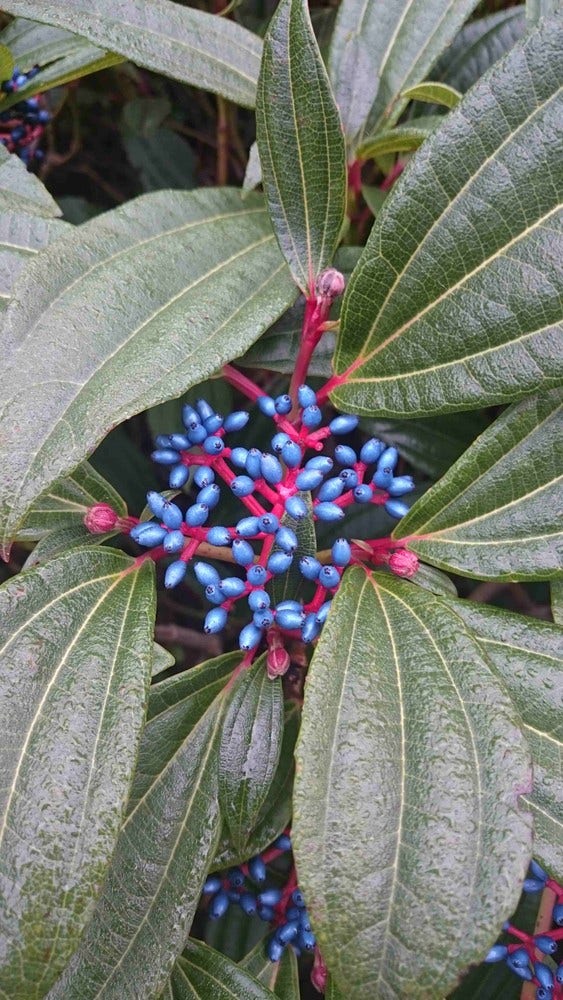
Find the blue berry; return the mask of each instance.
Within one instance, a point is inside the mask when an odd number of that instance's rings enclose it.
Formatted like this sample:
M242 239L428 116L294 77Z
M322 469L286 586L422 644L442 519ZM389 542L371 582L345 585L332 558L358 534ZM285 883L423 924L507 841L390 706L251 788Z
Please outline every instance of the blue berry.
M227 873L227 878L231 887L234 888L241 888L244 884L244 875L239 867L232 867Z
M297 443L289 440L282 448L281 457L288 468L294 468L298 467L301 461L302 457L301 449Z
M274 841L273 846L277 849L285 852L291 850L291 839L289 835L284 833L282 834Z
M254 611L253 618L253 622L259 629L263 630L271 627L274 621L273 613L268 609Z
M246 448L240 447L236 447L231 450L230 459L232 464L239 468L246 469L246 464L249 452Z
M529 957L527 951L523 948L518 948L513 952L509 955L512 965L516 967L523 967L528 966L529 962Z
M539 879L533 878L526 878L523 883L523 892L537 892L543 890L544 886L544 881Z
M495 944L489 951L487 955L484 959L485 963L493 963L504 960L508 954L508 950L506 946L501 944Z
M260 883L265 881L266 877L266 867L262 857L258 855L250 859L248 863L248 867L250 876L254 881Z
M280 901L282 894L281 890L274 888L263 890L257 897L259 904L267 906L276 906L279 901Z
M261 587L266 582L267 572L263 565L251 565L247 572L247 581L253 586Z
M219 585L221 581L219 574L215 568L209 564L204 562L199 561L195 563L193 568L196 578L201 585L205 587L209 585Z
M319 407L315 404L308 406L302 411L302 424L309 429L313 429L319 426L322 421L322 413Z
M236 534L241 537L246 538L253 538L260 532L259 520L257 516L251 515L243 518L238 521L235 527Z
M555 978L558 984L563 985L563 962L559 964L555 973Z
M181 560L177 560L169 565L165 573L164 584L167 589L170 589L178 585L185 577L187 569L186 563Z
M408 505L400 500L394 499L390 499L384 505L385 509L390 516L399 519L406 515L409 510Z
M245 427L248 422L250 414L246 411L234 411L225 418L223 426L227 432L238 431Z
M318 499L323 502L327 501L330 502L338 498L343 493L345 486L344 482L341 477L336 477L325 481L320 488L317 495Z
M194 408L189 404L184 404L182 408L182 421L185 427L188 431L201 424L201 422L198 414Z
M387 490L392 497L400 497L413 491L415 487L414 481L411 476L401 476L399 477L394 477L391 481L387 488Z
M314 511L318 519L329 522L335 522L343 519L345 515L344 510L335 504L330 502L321 502L316 505Z
M387 489L391 484L393 480L393 474L391 469L379 469L373 474L372 480L373 484L380 489Z
M172 448L179 451L189 449L191 445L189 438L185 435L176 433L169 435L169 443Z
M304 614L302 610L298 611L285 608L280 609L279 605L275 610L275 617L277 622L280 627L286 630L294 630L301 629L304 619Z
M355 464L357 460L357 456L354 450L346 445L340 444L336 446L334 453L335 459L339 465L346 466L351 466Z
M164 551L170 554L180 552L184 547L185 538L181 531L175 530L168 533L163 542Z
M333 435L339 435L349 433L357 427L360 419L356 416L348 414L341 414L333 419L329 424L329 429Z
M351 559L351 548L349 542L343 538L337 538L332 547L331 552L334 563L338 566L347 566Z
M558 946L556 941L552 938L546 935L537 935L534 939L535 947L543 953L549 955L555 954Z
M556 903L553 909L553 919L554 923L558 926L563 926L563 903Z
M181 489L187 481L189 477L189 468L181 464L177 464L171 470L169 476L169 485L171 489Z
M288 434L284 432L279 432L273 436L271 440L271 444L273 451L277 454L281 454L283 449L284 445L288 444L291 440Z
M260 469L261 475L266 482L271 485L277 485L283 478L283 468L276 456L264 452L261 457Z
M385 449L384 443L375 438L370 438L362 447L360 453L360 461L366 464L376 463Z
M162 513L166 504L166 499L159 493L155 491L149 491L147 494L147 503L154 516L162 520Z
M278 939L283 945L287 944L296 938L300 928L298 921L290 921L279 927L276 933Z
M209 911L209 915L212 920L216 920L223 916L227 910L229 905L229 898L226 892L221 889L213 898L210 904Z
M332 601L328 600L322 605L316 614L316 619L318 623L322 625L325 621L328 615Z
M231 482L230 487L235 496L242 497L248 496L253 493L255 488L255 483L248 475L239 475Z
M217 413L214 413L203 421L205 428L209 434L213 434L223 426L223 416Z
M298 389L297 395L299 406L305 408L316 404L317 400L316 394L310 386L306 385L301 385Z
M287 394L283 394L275 397L275 408L277 413L281 415L286 415L291 411L292 405L291 397Z
M245 465L247 473L253 479L258 479L261 475L261 452L256 448L251 448L248 452Z
M218 585L214 584L208 584L205 589L205 596L208 601L216 605L221 605L226 597Z
M255 896L249 892L241 894L239 904L244 913L248 916L252 916L256 913L257 907L257 902Z
M185 515L185 521L188 526L193 527L203 526L209 515L209 509L206 504L197 503L188 508Z
M145 522L136 526L130 531L131 536L141 545L147 547L153 547L161 544L166 536L166 529L152 522Z
M306 504L301 497L295 495L288 498L285 502L285 510L287 514L295 520L299 520L305 518L308 512Z
M151 457L153 460L159 464L168 465L176 465L180 459L180 454L175 450L168 448L161 448L163 449L158 449L152 452Z
M530 862L530 869L533 876L545 882L548 876L547 873L539 864L534 858Z
M248 597L248 603L250 608L253 612L260 611L269 608L271 601L270 595L265 590L253 590Z
M552 989L554 985L554 977L549 967L542 963L536 961L534 964L535 977L539 980L540 985L548 989Z
M206 537L206 540L210 545L222 547L230 545L231 541L231 536L227 528L222 526L215 526L208 529Z
M273 417L276 413L275 400L268 396L262 396L258 398L257 403L258 407L263 414L269 417Z
M321 629L321 625L317 622L316 617L314 612L307 614L301 630L302 638L305 643L311 643L320 633Z
M292 553L298 548L298 541L294 531L283 524L276 533L275 537L276 545L281 549L286 552Z
M247 566L253 562L254 558L254 552L250 544L243 539L237 538L233 540L232 546L233 558L238 565Z
M214 456L220 455L224 449L224 443L221 437L215 435L211 435L206 437L203 443L203 450L208 454Z
M210 404L204 399L200 399L196 401L196 408L200 418L202 422L212 416L215 412Z
M220 499L221 494L219 486L213 483L200 490L196 498L198 503L205 504L210 510L216 507Z
M166 526L171 530L175 530L179 528L183 522L183 513L177 505L167 501L164 505L162 510L161 519Z
M274 575L279 575L286 572L292 564L293 558L293 554L280 551L271 553L267 562L267 570Z
M305 469L312 469L320 471L325 475L332 470L334 463L330 457L321 455L319 456L314 456L306 462Z
M204 623L203 630L206 634L215 634L221 632L225 625L227 620L227 613L224 608L215 607L207 613Z
M276 937L272 937L267 943L266 948L267 956L271 962L279 962L282 956L284 949L284 945L279 942Z
M278 532L279 526L279 519L274 515L270 513L262 515L259 519L259 527L261 531L267 534L274 534Z
M305 469L300 472L296 479L296 485L299 490L307 491L316 489L323 482L323 473L316 469Z
M324 588L331 589L339 585L340 580L340 575L334 565L324 565L321 569L318 579L319 582Z
M202 892L205 893L215 893L219 891L222 886L222 881L220 877L216 875L210 875L206 880L203 887Z
M299 936L298 944L306 950L311 951L315 948L316 943L316 939L314 934L309 930L302 930Z
M368 485L360 484L353 489L353 497L355 502L359 504L369 503L371 501L373 494L371 489Z
M311 556L303 556L299 561L299 568L302 575L308 580L315 581L318 577L322 567L320 562L315 558Z
M224 598L230 599L239 597L243 594L246 588L244 583L239 577L227 577L219 583L219 588L222 593Z
M194 482L197 487L201 489L208 487L215 482L215 472L210 466L197 466L194 473Z

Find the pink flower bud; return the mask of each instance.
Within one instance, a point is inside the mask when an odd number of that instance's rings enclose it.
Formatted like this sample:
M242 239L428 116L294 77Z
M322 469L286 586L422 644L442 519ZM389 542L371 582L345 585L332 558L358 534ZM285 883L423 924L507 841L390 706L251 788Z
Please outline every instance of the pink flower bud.
M329 268L320 273L316 280L316 292L318 297L322 299L327 299L331 301L342 295L345 287L345 279L342 273L334 268Z
M416 573L419 567L419 561L416 554L405 549L401 549L393 552L390 557L388 565L392 572L401 577L412 578Z
M274 679L275 677L284 675L290 667L290 657L286 649L280 645L275 645L269 649L266 662L267 668L267 674L270 679Z
M90 533L104 533L114 529L118 521L118 515L111 506L105 503L97 503L88 509L84 515L83 522Z
M318 992L324 993L326 989L328 975L328 971L320 952L318 946L315 946L313 967L311 973L311 983Z

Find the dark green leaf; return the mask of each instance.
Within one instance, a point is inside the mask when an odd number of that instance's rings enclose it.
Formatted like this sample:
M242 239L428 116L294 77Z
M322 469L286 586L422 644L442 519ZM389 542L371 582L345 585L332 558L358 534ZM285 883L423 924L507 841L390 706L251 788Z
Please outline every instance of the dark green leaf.
M234 963L223 955L199 941L190 938L182 955L175 964L171 978L174 1000L241 1000L274 1000L275 995L241 966Z
M373 134L384 123L391 123L397 120L406 102L398 99L403 90L425 78L439 55L447 46L476 5L476 0L398 0L388 4L368 3L363 0L343 0L339 9L329 55L329 71L347 138L353 140L365 125Z
M153 646L152 665L151 675L153 678L171 667L175 665L175 657L166 649L155 642Z
M455 585L447 575L437 570L420 562L419 568L412 579L412 582L439 596L457 597L457 591Z
M559 114L558 92L563 64L563 20L557 20L530 34L483 77L421 149L392 192L374 225L363 255L348 286L342 308L340 333L334 365L341 384L331 395L339 407L361 413L422 416L504 402L560 382L563 374L563 354L558 350L561 282L557 184L563 185L556 146L552 139Z
M373 215L376 216L382 208L388 194L388 192L384 191L377 187L368 185L362 185L362 195Z
M443 114L412 119L408 123L379 131L376 135L366 138L357 149L357 158L363 161L376 158L385 154L401 152L415 152L428 137L444 120Z
M475 442L443 478L417 501L409 513L396 527L393 537L412 538L407 545L425 560L446 570L484 579L545 579L563 574L563 527L561 521L561 485L563 465L563 443L560 432L563 398L562 390L554 390L541 397L532 397L507 409Z
M436 104L445 106L452 110L459 102L461 95L457 90L449 85L435 81L424 81L403 91L400 97L410 100L418 100L424 103Z
M170 129L161 128L146 136L129 135L123 141L130 162L137 172L144 191L154 191L166 188L175 189L192 189L195 185L194 173L196 165L192 151L188 143Z
M39 496L30 509L18 533L18 540L39 539L56 529L81 527L87 535L83 522L86 512L92 505L99 502L108 504L121 516L126 516L127 510L124 501L112 487L86 460L66 477L53 483L49 490Z
M49 1000L114 1000L118 997L152 997L162 992L174 962L186 939L219 833L220 819L217 798L217 754L221 712L221 697L213 702L170 759L165 768L136 805L123 826L98 904L77 951L51 993Z
M110 0L8 0L3 6L7 12L40 21L77 33L96 45L116 53L156 72L222 95L228 99L248 107L253 107L261 53L261 41L253 34L231 20L181 6L168 0L153 0L148 4L135 0L123 0L117 5Z
M286 948L279 962L272 962L268 959L265 949L266 939L263 938L245 957L238 965L249 973L270 990L281 1000L299 1000L299 977L296 956L292 947Z
M523 795L523 801L530 807L534 820L534 853L554 878L563 878L563 719L561 710L563 703L563 631L560 627L469 601L450 601L449 605L473 631L488 659L501 678L522 720L525 735L531 750L533 765L533 791Z
M304 579L299 569L299 559L306 555L314 555L317 550L317 539L313 514L312 498L310 492L300 492L299 495L305 504L308 511L307 516L300 520L296 520L286 513L281 519L281 523L293 530L297 538L298 544L293 556L292 564L286 573L274 576L269 587L275 605L286 599L299 599L304 585Z
M4 933L0 977L5 994L16 1000L43 997L66 965L90 917L116 843L134 764L143 718L150 675L155 597L152 565L147 562L137 569L126 556L111 550L81 550L19 575L0 588L2 743L2 823L0 827L0 854L4 883L0 913Z
M478 435L484 431L488 424L486 417L480 412L467 413L407 420L390 420L380 419L364 422L370 432L381 438L389 444L397 447L404 458L416 469L435 479L446 473L453 464L470 445Z
M307 678L301 731L297 749L292 837L299 878L322 952L338 987L353 1000L371 1000L376 997L442 996L469 963L480 960L503 921L514 910L531 851L531 817L518 807L518 795L530 788L530 762L511 702L471 635L445 602L406 582L354 568L346 574L320 638Z
M563 625L563 580L552 580L550 585L551 589L551 604L553 620L559 625Z
M84 458L114 424L201 381L248 347L294 299L294 285L279 252L260 198L254 195L243 204L237 190L209 189L196 192L159 192L142 196L77 228L38 255L27 267L6 314L5 340L14 348L3 372L2 448L9 473L3 485L2 519L5 539L10 537L35 496Z
M57 204L40 181L31 173L27 169L20 158L13 154L8 153L0 143L0 212L22 212L48 219L60 216L61 212Z
M270 679L266 671L265 656L260 656L251 667L241 672L226 695L219 756L219 801L223 819L227 826L235 849L244 850L269 793L279 761L283 731L283 695L280 678Z
M87 546L98 546L115 536L116 532L110 532L98 534L90 534L82 524L75 524L54 529L41 537L26 560L23 568L27 569L37 565L42 564L55 557L76 548Z
M344 217L346 193L345 149L339 116L313 32L305 0L281 0L265 37L264 52L258 85L256 110L257 140L265 190L276 235L296 281L304 293L313 292L315 277L330 263L335 252Z
M523 5L509 8L469 22L463 27L435 66L432 72L433 78L444 82L464 93L502 56L509 51L526 30L526 24Z

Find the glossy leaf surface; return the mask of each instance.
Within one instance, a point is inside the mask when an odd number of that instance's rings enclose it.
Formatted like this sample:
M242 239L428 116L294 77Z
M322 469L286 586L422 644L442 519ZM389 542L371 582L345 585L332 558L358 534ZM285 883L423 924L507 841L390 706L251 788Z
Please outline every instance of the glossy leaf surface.
M533 766L533 790L523 795L523 800L531 810L534 820L534 854L554 878L563 879L563 670L563 631L560 627L495 608L468 601L452 601L450 606L473 631L488 659L501 678L522 720L525 735L531 751Z
M300 1000L298 965L295 952L291 947L285 949L279 962L271 962L268 958L265 950L266 940L262 939L245 957L238 965L252 975L281 1000Z
M242 204L238 192L227 189L158 193L144 195L77 228L48 248L27 267L6 315L6 340L14 348L1 376L3 442L9 473L4 484L0 513L6 540L35 497L84 458L112 426L136 412L179 393L208 376L251 344L294 299L294 286L277 247L260 198L254 196Z
M260 39L233 21L179 5L168 0L151 0L150 5L141 0L25 0L7 0L3 7L7 12L47 23L80 35L101 48L117 53L149 69L181 81L222 95L228 99L248 107L253 107L261 53Z
M398 97L404 89L424 79L439 55L447 46L476 5L476 0L400 0L384 5L361 0L343 0L339 9L329 55L329 70L346 135L351 141L367 125L368 132L372 132L397 120L404 104Z
M0 977L3 989L13 1000L43 997L67 963L92 912L118 836L144 715L152 659L154 606L153 567L146 562L136 570L128 557L111 550L82 550L62 557L42 567L19 574L0 588L0 661L2 758L0 848L2 876L2 904L3 948Z
M256 113L257 139L263 182L276 235L296 282L304 292L313 289L315 277L329 264L335 251L344 216L346 192L345 150L339 116L313 32L305 0L281 0L268 29L258 87Z
M274 994L245 969L234 963L223 955L199 941L190 938L182 955L175 964L171 978L174 1000L217 1000L274 1000Z
M321 948L337 986L353 1000L441 995L454 985L458 974L471 962L479 961L502 923L515 907L531 849L530 815L518 807L518 795L531 787L530 763L515 713L505 690L480 653L479 645L443 601L408 583L380 575L370 577L360 568L347 572L322 633L307 678L302 726L296 753L297 766L292 837L299 879Z
M187 937L209 863L218 837L220 821L217 798L217 753L220 722L220 702L218 698L210 706L171 757L163 770L131 812L122 828L108 874L94 915L87 927L78 950L51 992L50 1000L81 1000L132 996L147 997L158 995L164 987L173 964Z
M559 19L530 34L483 77L421 149L393 191L374 224L363 255L348 286L342 308L340 333L335 356L335 370L344 383L331 394L338 407L373 414L422 416L502 402L559 383L563 375L560 341L560 189L563 183L556 146L552 139L559 115L559 92L563 55L563 22Z
M542 579L563 575L563 526L561 522L561 484L563 477L563 441L562 436L563 392L554 390L541 397L532 397L506 410L475 442L442 479L421 498L395 528L394 537L414 536L408 545L424 559L444 569L479 578L510 579Z
M255 826L272 784L279 761L283 731L283 694L280 678L270 679L266 673L265 657L262 656L249 668L239 674L225 698L225 706L219 755L219 799L222 816L228 828L235 848L243 850Z

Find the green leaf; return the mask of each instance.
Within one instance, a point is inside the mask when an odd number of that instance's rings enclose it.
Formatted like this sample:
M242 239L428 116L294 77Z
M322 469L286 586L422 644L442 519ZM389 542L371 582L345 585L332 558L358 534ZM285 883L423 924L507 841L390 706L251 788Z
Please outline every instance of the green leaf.
M251 667L241 672L234 682L225 698L225 709L219 754L219 801L223 819L227 826L235 849L244 850L269 793L279 761L283 731L283 695L280 677L270 680L265 669L266 656L260 656Z
M130 162L138 173L141 184L144 191L160 190L165 188L178 189L192 189L195 185L195 159L189 144L177 134L167 128L159 128L147 136L130 135L122 139Z
M168 0L153 0L148 4L133 0L124 0L117 5L111 0L8 0L3 8L10 13L37 20L77 33L95 44L156 72L221 95L234 102L247 107L253 107L261 53L261 42L255 35L231 20L181 6Z
M66 477L53 483L49 490L39 496L30 509L18 532L18 541L39 539L56 529L71 528L82 528L86 537L88 533L83 525L84 515L94 503L107 503L121 516L127 516L126 505L120 496L107 481L88 462L84 461Z
M175 963L171 978L174 1000L217 1000L273 1000L275 995L247 971L218 952L199 941L189 939L183 954Z
M378 419L364 423L371 434L382 438L385 442L398 448L401 455L416 469L435 479L445 474L459 457L488 425L488 419L480 412L468 413L407 420L392 420Z
M42 183L31 173L27 169L19 157L9 153L0 143L0 212L25 212L29 214L46 218L53 218L61 215L61 211L56 203Z
M408 546L425 560L443 569L482 579L544 579L563 575L563 531L560 508L563 461L563 445L560 433L563 394L562 390L553 390L540 397L532 397L507 409L473 444L442 479L419 499L394 530L393 537L409 538Z
M550 585L551 593L551 604L553 620L559 625L563 626L563 580L552 580Z
M297 521L285 512L280 523L290 528L296 535L298 544L293 556L293 562L285 573L274 576L268 588L272 595L274 606L286 599L299 599L305 583L304 578L299 569L299 560L306 555L314 555L317 550L317 539L313 514L313 506L311 493L307 491L302 491L298 494L307 507L307 516ZM278 551L278 547L274 545L274 551Z
M187 735L158 777L139 801L124 823L96 910L71 961L51 992L49 1000L82 1000L86 997L108 1000L124 996L152 997L162 991L175 960L187 937L219 833L220 819L217 798L217 755L222 702L219 695Z
M563 721L561 711L563 700L563 629L554 625L469 601L453 601L447 603L473 632L492 666L501 678L522 720L524 732L531 751L533 766L533 790L523 795L523 800L530 809L534 820L534 854L555 878L563 879Z
M471 636L445 602L406 582L354 568L347 572L320 637L307 678L301 731L297 748L292 839L300 881L322 953L339 988L350 998L442 996L468 964L481 959L499 927L515 907L531 850L530 816L518 808L518 794L530 788L530 761L510 700Z
M295 952L292 947L286 948L279 962L271 962L266 955L265 947L266 939L262 938L256 945L242 960L238 965L249 973L270 990L280 1000L300 1000L298 967Z
M27 569L37 565L42 564L55 557L76 548L87 546L99 546L116 535L115 531L98 534L90 534L82 524L74 524L68 526L60 527L43 535L39 540L26 560L23 568Z
M258 86L256 112L257 140L263 179L273 225L282 251L288 262L295 280L304 293L313 293L316 276L330 263L335 252L344 217L346 194L345 149L339 116L313 32L305 0L281 0L268 29Z
M11 295L12 286L27 264L36 254L68 231L70 226L61 220L29 215L22 212L0 211L0 309L6 306Z
M559 114L558 91L563 63L563 21L557 20L530 34L483 77L421 149L394 189L375 222L363 254L345 293L335 363L338 380L332 397L339 407L361 413L422 416L504 402L560 382L563 371L557 346L561 318L557 182L563 183L552 135Z
M14 68L14 57L7 45L0 43L0 79L3 81L10 79L12 76Z
M562 11L563 7L561 0L526 0L526 19L532 24L536 24L541 18L550 16Z
M143 720L151 665L155 600L152 565L146 562L136 569L129 558L112 550L81 550L19 575L0 587L0 679L2 714L2 823L0 827L0 859L4 883L0 913L3 930L3 945L0 979L7 996L23 1000L42 997L65 967L90 917L116 843L134 764Z
M9 468L0 505L5 540L11 536L34 498L80 462L116 423L203 380L250 345L294 299L295 289L272 234L260 197L253 196L243 203L237 190L209 189L195 192L159 192L142 196L75 229L37 256L24 271L6 315L5 341L14 348L3 372L2 445Z
M446 84L435 81L424 81L403 91L400 97L410 100L418 100L426 103L442 105L450 109L456 107L461 98L461 93L454 88Z
M374 217L378 215L386 199L388 192L378 187L370 185L362 185L362 195L365 201L372 213Z
M449 44L458 30L477 4L475 0L401 0L385 5L356 0L343 0L339 9L329 55L329 71L347 138L352 141L366 126L369 132L376 132L384 123L391 124L397 120L406 102L399 99L401 92L425 78L439 55Z
M443 115L435 115L411 120L405 124L382 130L374 136L366 139L361 143L356 152L357 158L363 161L376 158L385 154L401 152L414 152L444 120Z
M509 51L526 30L526 24L523 5L509 8L469 22L461 28L452 43L436 63L432 73L434 79L444 82L464 93L502 56Z
M248 159L242 186L243 195L248 193L257 187L262 181L262 171L258 149L258 145L254 141L249 150Z
M448 576L440 571L424 564L420 563L419 567L412 579L412 582L438 596L457 597L457 591L455 585Z
M153 678L176 664L175 657L166 649L157 643L155 642L153 646L152 663L151 675Z

